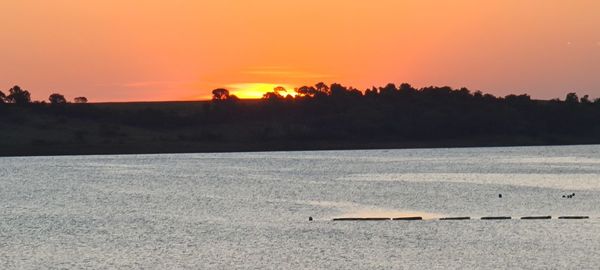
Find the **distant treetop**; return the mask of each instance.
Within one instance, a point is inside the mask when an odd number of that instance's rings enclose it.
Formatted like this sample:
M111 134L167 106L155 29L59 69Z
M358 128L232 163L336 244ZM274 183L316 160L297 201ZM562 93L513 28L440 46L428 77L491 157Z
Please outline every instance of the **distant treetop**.
M49 100L50 104L56 105L59 104L66 104L67 102L66 98L62 95L57 93L54 93L49 96Z
M9 94L10 95L6 96L6 101L19 105L24 105L30 103L31 101L30 93L26 90L20 89L22 88L17 85L16 85L9 89Z
M223 88L217 88L212 91L212 96L213 94L212 100L215 101L238 100L238 97L234 95L230 94L228 90Z
M74 99L74 103L78 103L81 104L89 102L87 101L89 100L85 97L75 97Z

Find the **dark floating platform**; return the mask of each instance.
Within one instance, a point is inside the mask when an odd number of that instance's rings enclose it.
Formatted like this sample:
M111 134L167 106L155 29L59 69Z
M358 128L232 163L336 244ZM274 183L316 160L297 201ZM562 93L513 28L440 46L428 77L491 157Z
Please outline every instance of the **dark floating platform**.
M549 216L525 216L520 218L523 220L539 220L550 219L553 217Z
M333 221L388 221L391 219L389 218L384 218L374 217L372 218L334 218Z
M559 219L589 219L589 216L561 216L559 217L557 218Z
M490 216L486 217L481 217L481 220L508 220L513 219L509 216Z
M440 220L469 220L472 218L468 217L445 217L443 218L438 219Z
M393 218L391 219L395 221L399 221L406 220L404 221L419 220L423 220L423 218L421 217L399 217L397 218Z
M398 221L410 221L423 220L423 218L419 216L414 216L412 217L398 217L394 218L380 217L372 217L360 218L354 217L334 218L331 220L336 221L391 221L389 220ZM552 216L524 216L519 219L523 220L547 220L552 219ZM481 220L509 220L513 218L510 216L488 216L484 217L481 217ZM463 220L469 220L472 218L468 216L462 217L448 217L438 218L442 221ZM589 216L559 216L558 219L589 219Z

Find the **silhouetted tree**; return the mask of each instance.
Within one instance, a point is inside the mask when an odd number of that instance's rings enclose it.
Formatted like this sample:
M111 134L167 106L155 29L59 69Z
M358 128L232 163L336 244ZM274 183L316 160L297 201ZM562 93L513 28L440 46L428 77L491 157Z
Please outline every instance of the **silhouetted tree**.
M49 96L49 100L50 104L56 105L59 104L66 104L67 102L66 98L62 95L57 93L54 93Z
M274 88L273 91L274 92L281 96L283 96L287 94L287 90L283 87L282 86L278 86Z
M470 97L471 95L470 90L464 87L461 88L457 91L455 91L456 94L463 97L464 98Z
M287 91L284 87L280 86L278 86L274 88L273 91L265 93L262 98L265 100L276 100L283 99L285 94L287 93ZM288 94L287 96L288 96L293 99L293 97L292 96Z
M398 89L401 93L404 93L409 94L417 91L416 90L416 89L412 87L413 86L407 83L402 83Z
M74 99L74 103L78 103L81 104L89 102L87 101L89 100L85 97L77 97L75 98Z
M22 105L30 103L31 101L30 93L26 90L21 89L18 85L16 85L9 90L9 94L6 99L8 102L20 105Z
M581 103L586 104L590 104L591 102L590 97L589 99L589 95L584 95L580 100Z
M575 104L579 103L579 99L577 95L578 94L571 92L573 93L569 93L566 95L565 102L568 104Z
M320 82L315 85L315 87L316 91L315 96L318 97L326 96L330 94L330 90L328 86L325 83L321 82Z
M386 96L390 96L395 94L396 92L397 94L397 89L395 85L396 84L390 83L385 86L386 87L380 88L379 87L379 91L380 95Z
M510 104L521 106L523 106L528 105L531 101L531 100L530 96L526 94L518 95L510 94L512 95L508 95L505 97L505 101Z
M296 88L296 93L301 97L314 97L317 91L315 87L309 86L303 86L297 89Z
M331 85L330 90L330 95L333 97L339 97L346 96L348 89L342 85L337 83L335 83Z
M219 88L212 91L213 97L212 99L216 101L223 100L227 100L230 96L229 92L227 89Z
M1 90L0 92L0 103L5 103L6 101L6 96Z
M347 93L348 91L348 95L351 96L358 97L363 96L363 93L359 90L355 88L351 87L349 87Z
M283 98L284 97L277 92L274 91L270 92L264 93L262 98L266 100L278 100Z
M489 102L496 101L497 98L494 95L486 93L486 94L483 95L484 100L488 101Z
M378 91L376 87L373 86L371 89L366 89L364 95L364 96L373 97L374 97L378 95Z

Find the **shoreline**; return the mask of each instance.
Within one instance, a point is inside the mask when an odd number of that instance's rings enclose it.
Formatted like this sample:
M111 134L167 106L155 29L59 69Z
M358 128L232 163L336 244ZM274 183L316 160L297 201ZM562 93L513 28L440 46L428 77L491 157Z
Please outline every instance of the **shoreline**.
M597 103L574 101L544 101L532 100L526 95L501 98L445 88L426 88L421 90L399 91L389 94L362 96L329 95L322 97L274 100L250 100L187 102L155 102L84 104L64 104L58 105L35 103L23 105L7 104L0 106L0 156L118 155L135 154L252 152L389 149L491 147L573 145L600 144L600 124L596 121L600 116L600 98Z
M0 152L0 157L40 157L63 156L92 156L125 155L182 154L238 153L279 152L324 151L380 150L439 149L484 148L515 147L543 147L596 145L600 144L596 142L550 143L468 143L428 142L414 143L357 143L331 142L327 144L315 144L309 145L303 144L292 146L288 143L284 144L278 143L211 143L190 145L186 144L165 144L158 147L144 148L138 145L112 145L104 147L101 145L87 146L73 145L58 147L62 149L49 148L5 151Z

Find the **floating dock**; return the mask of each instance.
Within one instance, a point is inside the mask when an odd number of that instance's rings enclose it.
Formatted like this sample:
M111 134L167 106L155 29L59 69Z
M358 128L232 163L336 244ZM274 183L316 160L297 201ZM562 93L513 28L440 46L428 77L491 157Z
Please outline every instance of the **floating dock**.
M559 219L589 219L589 216L561 216L559 217L557 218Z
M469 220L472 218L470 217L445 217L443 218L438 219L441 220L451 220L449 221L456 220Z
M509 220L513 218L509 216L489 216L487 217L481 217L481 220Z
M389 221L390 219L390 218L372 217L368 218L334 218L333 221Z
M553 217L549 216L525 216L520 218L523 220L539 220L550 219Z
M407 217L396 217L392 218L386 217L353 217L333 218L332 221L391 221L412 221L423 220L423 217L419 216L411 216ZM543 216L523 216L519 218L522 220L549 220L553 217L549 215L545 215ZM442 217L437 220L446 221L469 220L472 218L468 216L460 216L456 217ZM510 216L485 216L480 218L482 220L510 220L513 218ZM589 219L589 216L559 216L558 219L566 219L570 220L583 219Z

